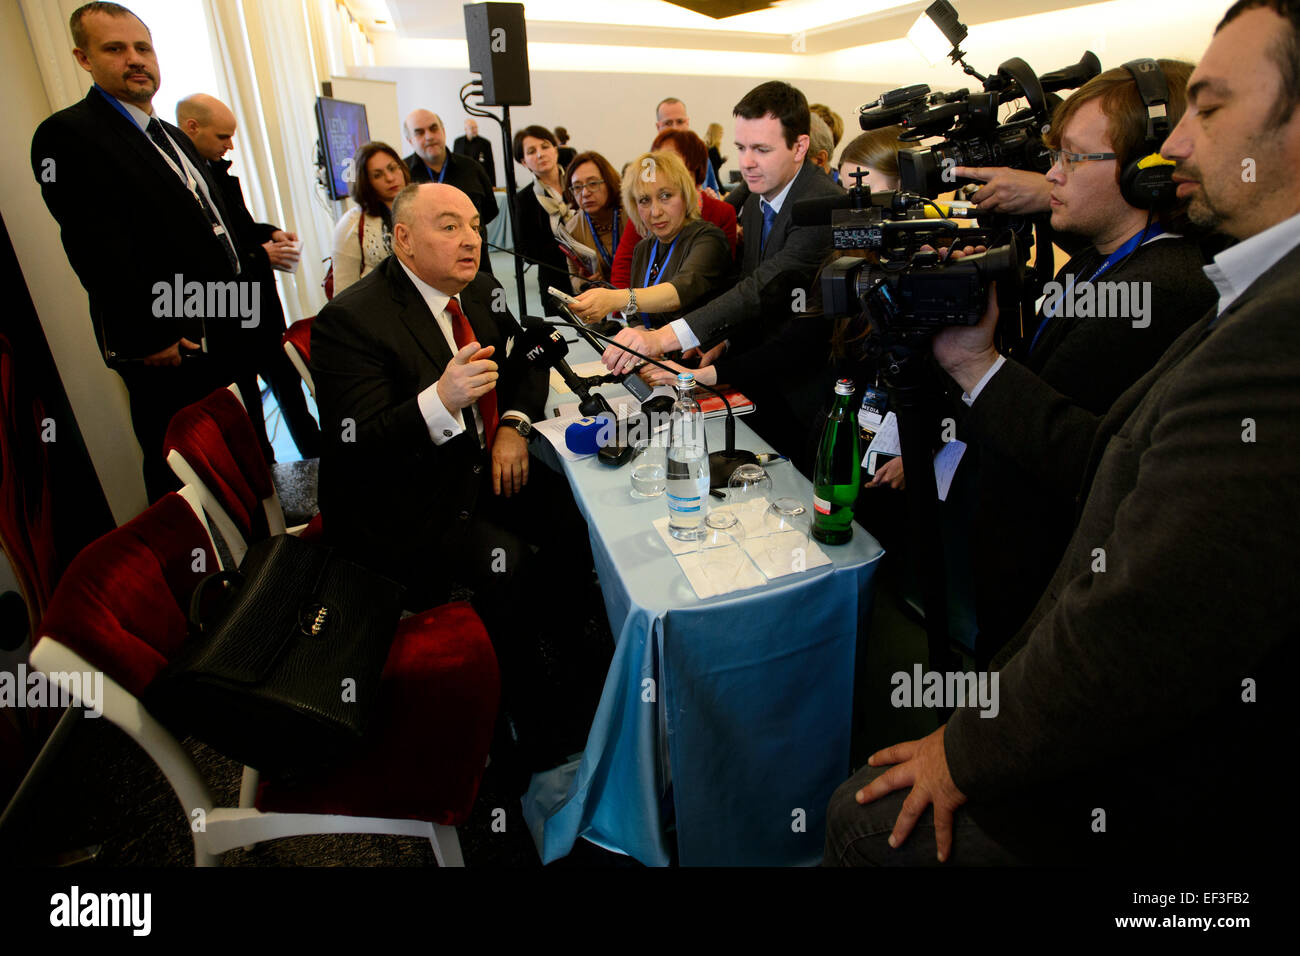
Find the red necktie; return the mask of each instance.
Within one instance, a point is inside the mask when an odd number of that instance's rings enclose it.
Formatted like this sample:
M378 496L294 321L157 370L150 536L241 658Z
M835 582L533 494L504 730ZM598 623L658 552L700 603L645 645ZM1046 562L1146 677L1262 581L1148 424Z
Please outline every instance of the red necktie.
M494 388L477 399L477 408L483 422L487 447L491 449L498 424L498 416L496 392ZM475 341L476 337L469 322L461 310L455 298L449 298L446 309L452 319L453 335L458 350Z

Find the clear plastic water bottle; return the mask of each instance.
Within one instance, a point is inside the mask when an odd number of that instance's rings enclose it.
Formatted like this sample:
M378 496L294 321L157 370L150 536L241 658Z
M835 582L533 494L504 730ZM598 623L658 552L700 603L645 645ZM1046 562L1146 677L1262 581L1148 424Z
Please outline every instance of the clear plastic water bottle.
M710 473L703 415L693 396L695 382L693 373L686 371L678 374L675 386L678 395L671 411L667 457L667 485L666 494L669 512L669 533L678 540L694 540L700 536L707 511L710 482Z

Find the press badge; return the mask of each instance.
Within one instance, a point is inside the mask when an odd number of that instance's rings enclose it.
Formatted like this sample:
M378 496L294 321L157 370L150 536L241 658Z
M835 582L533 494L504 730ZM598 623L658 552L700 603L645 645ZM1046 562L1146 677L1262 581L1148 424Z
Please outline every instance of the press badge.
M887 410L888 402L888 393L882 389L876 387L868 386L863 389L862 403L858 415L858 423L861 428L874 433L879 427Z

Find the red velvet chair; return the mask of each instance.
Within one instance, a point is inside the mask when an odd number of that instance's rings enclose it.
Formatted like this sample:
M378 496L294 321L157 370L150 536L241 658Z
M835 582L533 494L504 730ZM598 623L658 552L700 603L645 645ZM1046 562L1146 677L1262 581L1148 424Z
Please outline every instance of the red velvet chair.
M289 326L282 338L282 345L291 362L304 380L311 396L315 398L314 383L309 369L310 357L310 336L314 316L295 321Z
M256 773L246 768L240 808L215 806L207 784L185 749L142 705L140 697L187 637L186 611L193 588L206 572L220 568L196 495L188 488L162 499L131 522L93 542L74 559L57 586L30 663L74 696L81 693L81 673L103 672L102 713L135 740L158 765L174 789L191 824L197 865L218 865L225 850L281 837L318 833L371 832L426 836L441 865L464 865L455 828L468 817L484 768L500 693L495 655L478 616L462 601L401 620L383 674L381 708L365 751L312 780L290 788L258 782Z
M41 402L35 399L28 408L18 407L15 394L15 360L8 337L0 335L0 548L5 552L23 593L33 636L57 581L59 563L55 545L50 487L50 466L47 446L40 436L46 416Z
M275 534L287 533L299 534L306 540L321 536L321 519L319 513L305 526L286 528L284 513L237 385L230 385L175 413L164 438L164 452L167 462L182 483L194 488L204 509L209 513L227 544L236 565L240 564L249 544Z

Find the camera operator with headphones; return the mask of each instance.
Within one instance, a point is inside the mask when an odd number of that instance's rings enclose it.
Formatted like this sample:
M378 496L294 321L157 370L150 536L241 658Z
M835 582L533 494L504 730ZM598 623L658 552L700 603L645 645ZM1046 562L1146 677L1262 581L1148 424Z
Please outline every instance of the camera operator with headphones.
M1053 389L1094 414L1105 414L1117 397L1149 370L1176 337L1212 304L1217 294L1202 270L1204 262L1196 241L1177 234L1185 222L1184 205L1176 202L1169 164L1159 160L1158 149L1185 109L1185 88L1193 64L1172 60L1138 60L1094 77L1057 108L1046 141L1056 160L1046 176L1018 170L965 170L988 175L1000 208L1031 209L1042 192L1030 180L1043 180L1053 230L1075 236L1083 244L1047 286L1023 365ZM1076 502L1047 488L1018 463L996 451L962 423L965 406L954 393L952 404L959 421L958 436L969 444L958 481L975 481L974 505L970 520L969 559L979 633L976 656L986 661L1024 624L1067 544L1074 521ZM901 458L887 466L901 475Z
M968 427L1049 485L1080 502L1071 541L1028 621L996 661L996 713L961 703L933 734L876 752L865 769L835 792L828 811L826 863L883 863L1134 862L1238 866L1275 859L1288 826L1290 682L1297 666L1295 565L1300 526L1300 329L1294 314L1300 295L1300 93L1300 0L1239 0L1228 11L1187 85L1187 109L1160 149L1175 165L1169 178L1193 222L1238 240L1204 268L1219 296L1102 417L1056 392L1018 361L1001 359L993 343L996 293L978 326L944 328L933 337L933 356L971 399ZM1120 178L1141 190L1156 167L1141 161ZM1070 151L1111 151L1071 139ZM1281 798L1281 815L1260 811ZM1070 195L1053 188L1068 210Z

